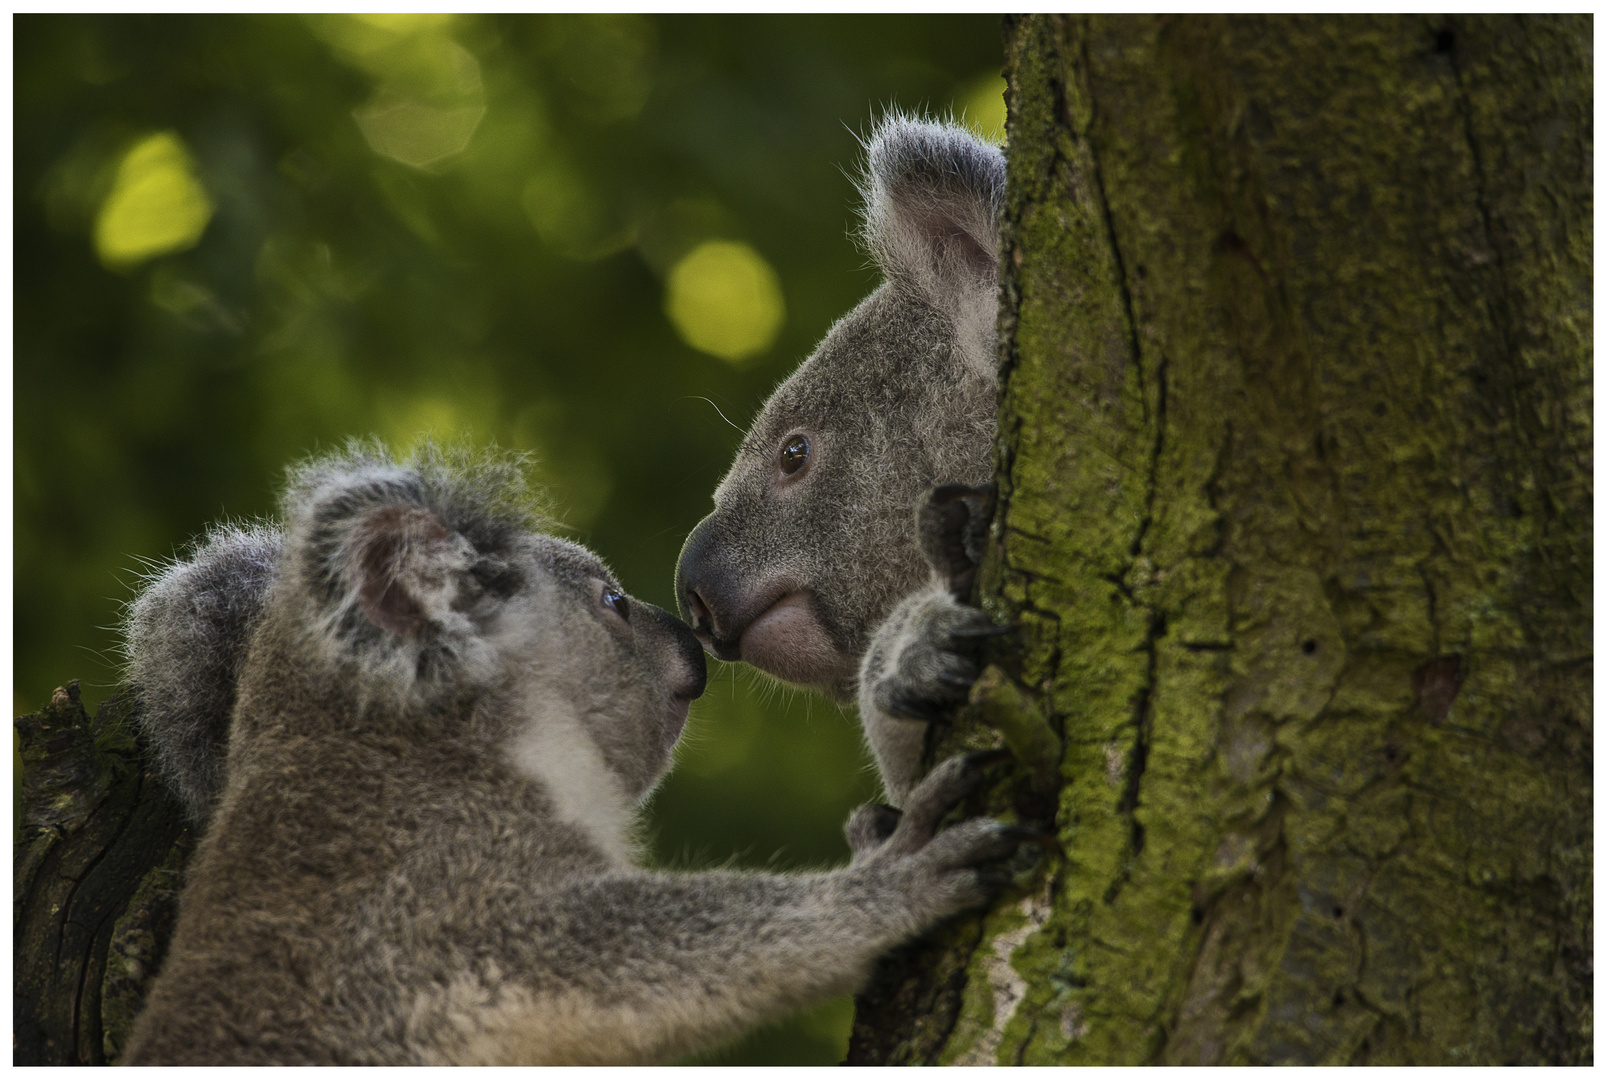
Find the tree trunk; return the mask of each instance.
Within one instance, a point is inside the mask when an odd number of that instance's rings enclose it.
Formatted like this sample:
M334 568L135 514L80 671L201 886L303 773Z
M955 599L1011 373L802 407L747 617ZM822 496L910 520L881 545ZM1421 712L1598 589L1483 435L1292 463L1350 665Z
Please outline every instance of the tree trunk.
M1081 1063L1587 1063L1592 1055L1591 407L1592 98L1590 18L1041 18L1007 24L1010 194L1005 229L998 515L980 597L997 621L1023 624L1022 650L1007 663L1017 694L1063 738L1055 827L1062 851L992 910L888 961L861 1002L849 1061ZM935 737L934 756L990 740L973 716Z
M23 772L20 813L14 841L14 1065L115 1063L172 935L181 871L193 844L180 807L147 769L133 731L129 698L121 694L105 701L93 719L84 710L76 681L56 691L50 706L15 720Z

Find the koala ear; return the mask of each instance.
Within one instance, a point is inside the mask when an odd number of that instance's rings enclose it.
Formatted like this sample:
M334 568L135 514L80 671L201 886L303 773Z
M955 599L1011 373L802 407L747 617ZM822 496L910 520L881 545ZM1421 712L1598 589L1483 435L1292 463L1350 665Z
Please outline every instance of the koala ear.
M990 286L997 281L998 224L1004 200L1005 168L1002 152L956 126L912 119L894 114L880 122L868 144L867 169L860 186L865 202L865 241L888 279L916 286L946 310L958 294Z
M357 521L347 542L348 580L352 583L357 607L378 627L403 637L415 636L427 626L432 611L450 604L452 597L440 594L454 592L451 571L463 562L461 538L454 545L452 536L431 511L420 507L395 505L371 511Z

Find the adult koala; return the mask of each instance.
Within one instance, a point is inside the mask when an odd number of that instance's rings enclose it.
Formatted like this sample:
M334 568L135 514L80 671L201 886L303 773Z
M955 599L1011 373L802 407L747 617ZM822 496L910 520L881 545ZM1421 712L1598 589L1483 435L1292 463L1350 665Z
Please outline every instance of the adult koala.
M982 521L984 494L963 487L988 481L996 422L996 335L998 223L1006 184L1003 154L956 126L892 115L873 131L861 191L865 201L864 240L886 280L830 330L817 349L767 400L714 496L715 510L690 533L677 566L677 594L683 613L709 652L723 660L742 660L785 681L818 689L843 704L855 700L891 802L902 805L917 775L927 724L961 701L977 673L973 647L989 629L980 611L957 603L951 581L956 516L963 532L969 510L973 542Z

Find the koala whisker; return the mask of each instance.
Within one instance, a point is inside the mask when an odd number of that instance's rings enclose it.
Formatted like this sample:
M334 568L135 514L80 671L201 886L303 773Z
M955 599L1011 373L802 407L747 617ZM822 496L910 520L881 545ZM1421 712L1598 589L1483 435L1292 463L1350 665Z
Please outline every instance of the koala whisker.
M744 429L728 419L718 405L711 399L707 397L696 395L687 395L683 400L689 399L702 400L710 404L723 421L740 433L744 433Z

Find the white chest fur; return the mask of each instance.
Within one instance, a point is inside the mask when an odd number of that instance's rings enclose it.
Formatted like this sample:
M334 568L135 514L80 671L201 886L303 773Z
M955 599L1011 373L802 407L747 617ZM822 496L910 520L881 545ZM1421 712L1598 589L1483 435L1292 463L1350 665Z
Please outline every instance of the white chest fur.
M514 768L544 785L560 819L582 830L613 860L622 864L630 862L632 829L635 821L634 806L592 739L587 736L578 717L564 705L550 702L535 704L527 712L526 726L511 740L508 749Z

